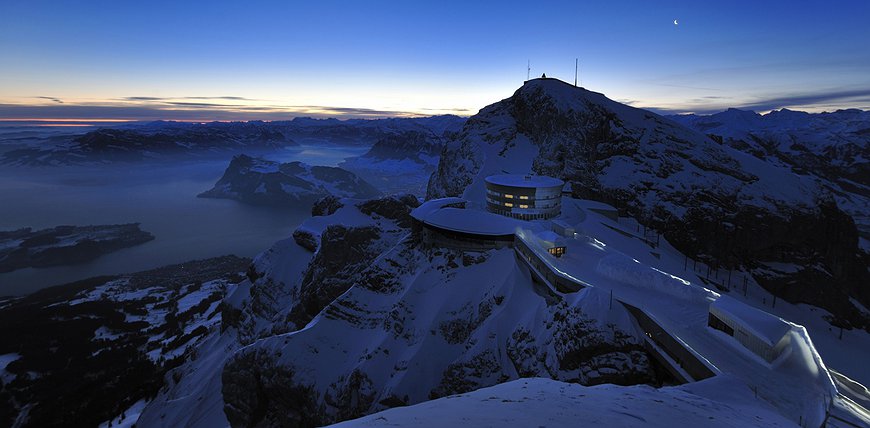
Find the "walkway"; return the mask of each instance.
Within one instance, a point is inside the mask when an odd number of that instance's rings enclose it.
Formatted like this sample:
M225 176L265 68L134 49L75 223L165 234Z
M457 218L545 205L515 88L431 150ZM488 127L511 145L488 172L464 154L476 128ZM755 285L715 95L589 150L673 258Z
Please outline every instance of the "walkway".
M741 379L757 397L773 405L784 415L804 426L823 426L836 389L803 327L795 326L791 333L798 344L782 360L770 365L729 337L706 327L709 305L718 296L706 289L685 283L685 290L657 289L657 284L631 284L603 274L598 263L610 252L603 249L589 251L587 243L571 238L567 256L555 258L534 242L532 231L517 231L514 247L518 257L522 259L536 278L559 293L575 292L584 287L593 286L606 289L633 314L648 337L647 344L664 363L686 381L703 379L718 373L729 373Z

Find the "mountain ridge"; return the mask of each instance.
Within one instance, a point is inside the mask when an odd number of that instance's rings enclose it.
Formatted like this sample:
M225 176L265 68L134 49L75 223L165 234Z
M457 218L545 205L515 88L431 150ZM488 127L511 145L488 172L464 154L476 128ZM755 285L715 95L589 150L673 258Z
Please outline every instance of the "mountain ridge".
M801 273L770 277L758 276L770 291L787 299L819 305L831 311L842 325L870 328L870 319L848 300L852 296L866 306L870 303L866 263L858 247L858 232L852 218L838 208L835 196L812 176L799 175L786 168L720 142L662 116L615 102L600 94L553 79L533 79L522 86L512 96L482 109L443 150L439 165L429 182L427 197L461 196L476 202L484 199L483 177L500 172L550 174L571 184L574 197L595 199L606 202L655 229L688 255L730 268L761 269L764 262L796 261L810 267L820 263L826 269L807 268ZM815 287L825 276L829 285Z

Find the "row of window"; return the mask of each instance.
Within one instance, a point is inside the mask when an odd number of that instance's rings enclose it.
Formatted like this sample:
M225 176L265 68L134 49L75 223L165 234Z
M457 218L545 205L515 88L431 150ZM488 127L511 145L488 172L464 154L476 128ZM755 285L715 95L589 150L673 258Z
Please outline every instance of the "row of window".
M516 204L512 202L504 202L487 197L487 202L493 205L502 206L511 208L516 207L523 209L528 209L532 208L537 209L550 209L559 206L559 203L541 204L542 203L530 204Z
M520 204L518 207L522 209L526 209L529 208L529 205L525 204ZM506 207L513 207L514 205L514 204L509 202L505 202L504 205Z
M488 194L496 197L508 199L515 199L528 200L532 199L543 200L561 199L561 193L554 193L547 195L542 195L534 197L534 198L527 195L517 195L497 192L490 189L486 189Z

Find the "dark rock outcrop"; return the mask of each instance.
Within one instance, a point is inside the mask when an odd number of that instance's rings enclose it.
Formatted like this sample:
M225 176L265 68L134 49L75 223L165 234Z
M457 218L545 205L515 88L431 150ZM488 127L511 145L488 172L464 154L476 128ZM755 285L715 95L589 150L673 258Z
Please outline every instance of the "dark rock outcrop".
M339 198L335 196L329 195L330 196L325 196L314 203L312 207L312 216L328 216L334 213L343 206Z
M299 293L297 305L287 318L298 326L303 326L321 311L324 307L349 288L352 283L350 279L364 270L377 251L369 246L376 243L380 235L380 230L373 227L350 228L339 225L328 226L321 237L320 248L302 282Z
M362 203L357 206L362 213L369 215L375 214L395 221L399 226L410 229L412 220L410 216L410 212L421 204L415 195L408 194L402 194L400 195L393 195L378 199L373 199Z
M330 421L323 414L312 386L297 383L294 370L276 362L277 358L267 351L258 351L245 354L232 360L222 373L223 392L225 400L224 412L232 426L247 427L309 427L322 426Z

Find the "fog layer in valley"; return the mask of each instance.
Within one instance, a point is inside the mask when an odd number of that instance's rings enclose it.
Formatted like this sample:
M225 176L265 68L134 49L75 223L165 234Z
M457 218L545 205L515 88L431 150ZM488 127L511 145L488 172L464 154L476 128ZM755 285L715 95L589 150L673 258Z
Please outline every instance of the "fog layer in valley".
M28 268L0 275L0 295L21 295L46 287L95 276L137 271L190 260L228 254L251 257L264 250L276 241L287 237L302 220L310 215L310 206L275 208L251 206L228 200L196 198L196 195L212 187L227 167L231 154L205 160L164 161L157 163L121 163L97 166L31 167L0 166L0 230L12 230L27 227L40 229L63 225L93 225L139 222L142 229L155 235L156 240L107 254L89 263L38 269ZM300 160L311 164L335 166L346 158L362 154L367 148L324 145L306 145L258 154L279 161Z

